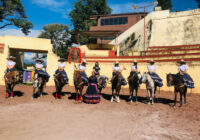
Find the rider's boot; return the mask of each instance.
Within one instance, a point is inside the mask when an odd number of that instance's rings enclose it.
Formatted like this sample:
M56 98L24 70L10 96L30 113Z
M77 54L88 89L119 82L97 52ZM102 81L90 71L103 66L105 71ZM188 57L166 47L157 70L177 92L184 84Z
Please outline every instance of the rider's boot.
M11 98L13 98L13 92L11 92Z
M78 100L78 95L76 95L76 103Z
M5 98L8 98L8 93L6 91Z

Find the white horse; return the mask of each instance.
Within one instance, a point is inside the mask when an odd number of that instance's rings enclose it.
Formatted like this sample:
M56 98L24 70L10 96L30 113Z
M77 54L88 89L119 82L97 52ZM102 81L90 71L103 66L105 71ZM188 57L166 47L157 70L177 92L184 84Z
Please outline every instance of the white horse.
M155 85L153 80L150 75L146 72L145 72L142 79L142 83L145 83L146 84L146 88L149 95L149 103L147 104L154 104L154 100L155 90Z
M45 80L41 77L40 78L38 73L35 73L33 80L34 80L33 83L33 93L32 98L34 98L36 93L36 89L39 89L37 91L38 97L39 99L41 95L42 97L43 92L43 88L45 84Z

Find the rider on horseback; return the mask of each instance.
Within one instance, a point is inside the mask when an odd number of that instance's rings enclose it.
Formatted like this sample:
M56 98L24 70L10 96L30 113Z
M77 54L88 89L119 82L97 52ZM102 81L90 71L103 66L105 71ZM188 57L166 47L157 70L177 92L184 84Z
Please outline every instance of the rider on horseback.
M186 73L188 69L188 65L186 65L186 63L183 59L177 63L181 64L180 65L179 67L178 65L178 71L179 71L176 75L182 79L184 83L184 85L188 88L194 88L194 84L193 79L190 77L191 76Z
M16 58L12 56L11 56L7 58L8 62L7 60L7 68L5 72L6 73L16 71L16 67L15 69L16 61L15 63L16 59Z
M156 67L154 65L155 61L153 60L149 60L151 61L147 62L151 64L147 66L148 72L155 83L156 86L162 87L163 86L162 79L158 76L159 75L155 73L156 69Z
M119 62L117 60L114 64L113 69L113 74L112 72L113 77L116 75L116 72L121 72L122 71L119 65ZM127 85L127 83L124 77L122 75L122 79L121 84L123 85ZM124 67L124 69L125 69L125 68ZM113 79L114 78L112 78L112 79ZM111 81L112 81L112 80L111 79Z
M86 68L86 64L87 64L85 60L80 64L78 66L78 70L79 70L82 77L82 81L83 80L85 85L88 85L88 78L85 72Z
M99 64L100 63L96 62L94 68L93 66L93 71L96 77L99 77L100 75L100 69Z
M62 58L57 61L61 63L58 64L58 68L55 73L55 74L60 73L63 77L66 84L68 84L69 79L68 78L67 74L64 69L65 69L66 64L64 62L67 60L63 58Z
M46 72L42 70L43 68L43 63L42 65L43 60L41 59L36 59L36 63L35 67L36 69L35 68L35 73L38 73L40 77L44 78L44 79L47 83L50 77L50 75Z
M137 73L138 69L137 63L138 64L137 60L134 60L133 63L132 67L131 65L131 70L129 78L130 77L131 77Z

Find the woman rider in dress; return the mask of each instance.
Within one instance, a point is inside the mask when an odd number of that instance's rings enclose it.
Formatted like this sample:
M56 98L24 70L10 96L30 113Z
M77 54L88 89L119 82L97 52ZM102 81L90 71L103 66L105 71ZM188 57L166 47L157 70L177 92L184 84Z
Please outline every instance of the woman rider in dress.
M154 80L155 84L155 86L157 86L162 87L163 85L162 80L155 71L156 71L156 68L154 64L155 64L155 61L154 60L150 60L148 63L150 64L147 66L148 72L153 80Z
M187 74L187 71L189 67L188 66L184 60L183 59L177 63L181 64L178 66L178 69L179 73L178 71L177 76L181 77L183 79L184 85L188 88L194 88L194 84L193 79L189 76L191 75Z

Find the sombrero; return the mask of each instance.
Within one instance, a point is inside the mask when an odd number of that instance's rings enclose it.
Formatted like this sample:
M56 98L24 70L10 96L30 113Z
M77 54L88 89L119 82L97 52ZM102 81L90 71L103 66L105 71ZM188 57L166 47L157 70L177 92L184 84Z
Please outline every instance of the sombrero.
M6 59L9 60L16 61L16 57L10 56Z

